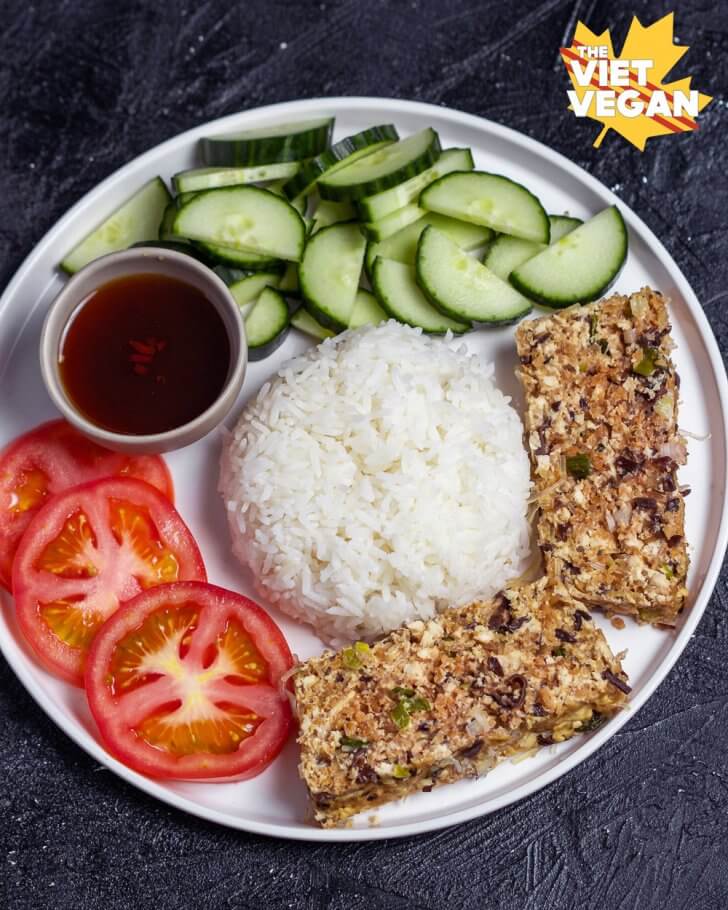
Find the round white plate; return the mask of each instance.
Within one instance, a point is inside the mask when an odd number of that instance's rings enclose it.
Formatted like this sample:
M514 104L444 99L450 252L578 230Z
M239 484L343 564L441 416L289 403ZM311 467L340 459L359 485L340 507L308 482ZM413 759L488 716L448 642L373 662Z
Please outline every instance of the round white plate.
M594 734L575 738L516 765L505 762L483 779L454 784L382 808L375 827L363 816L349 829L319 830L308 821L306 794L296 772L297 747L292 741L265 773L252 781L227 784L161 783L142 777L109 757L100 744L82 692L59 681L39 668L18 632L10 597L4 595L0 621L0 647L23 684L48 715L94 758L137 787L187 812L239 829L293 839L347 841L410 835L447 826L493 811L526 796L574 768L617 731L651 695L673 665L699 621L715 583L728 537L728 509L724 494L728 445L728 385L717 346L699 303L683 275L651 231L604 186L564 158L525 136L477 117L425 104L372 98L339 98L279 104L230 116L179 135L134 160L92 190L53 227L25 261L0 300L0 445L55 414L41 381L38 360L39 331L47 307L64 282L54 266L72 246L146 180L195 166L197 141L202 135L335 114L337 139L378 123L394 122L403 136L430 125L439 132L443 146L471 146L477 167L510 176L535 192L548 211L586 218L617 201L630 230L630 256L614 290L627 294L648 284L668 295L677 349L675 357L682 380L681 425L695 434L711 434L706 441L691 441L689 464L680 471L680 480L693 486L687 505L687 540L691 542L690 603L673 634L628 623L621 632L600 619L614 652L628 649L625 664L633 689L631 707ZM254 596L250 578L231 557L222 503L216 491L220 436L216 433L168 458L177 490L177 507L199 541L211 581ZM469 348L496 363L496 379L520 407L520 391L514 375L513 327L483 330L465 337ZM283 361L308 347L312 342L294 331L274 356L250 366L241 398L229 421ZM312 632L272 610L293 649L302 659L319 652L322 646Z

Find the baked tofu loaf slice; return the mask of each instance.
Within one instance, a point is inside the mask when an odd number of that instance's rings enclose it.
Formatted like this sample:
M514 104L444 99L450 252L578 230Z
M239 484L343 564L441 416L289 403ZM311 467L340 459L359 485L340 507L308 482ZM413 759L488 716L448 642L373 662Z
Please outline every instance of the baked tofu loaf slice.
M686 460L686 445L677 428L679 380L670 357L673 346L665 298L647 288L629 297L617 295L603 301L523 323L516 330L520 378L526 394L526 425L540 512L537 528L547 573L563 582L573 597L610 612L629 614L641 621L673 626L685 603L688 560L684 530L684 500L677 483L677 467Z
M294 676L294 689L299 719L300 773L309 790L317 822L331 827L362 811L434 786L485 773L502 759L570 738L573 734L594 728L622 707L630 690L622 667L586 611L546 579L504 592L490 600L447 611L429 622L415 622L370 645L360 643L303 663Z

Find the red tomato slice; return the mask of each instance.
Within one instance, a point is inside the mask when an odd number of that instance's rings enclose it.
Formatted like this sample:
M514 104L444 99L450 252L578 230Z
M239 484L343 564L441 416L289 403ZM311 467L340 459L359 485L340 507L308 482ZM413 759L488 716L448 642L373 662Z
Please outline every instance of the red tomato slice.
M206 580L204 564L194 538L170 502L157 489L138 479L111 477L81 485L54 496L35 514L20 542L13 566L13 588L20 627L43 663L56 675L82 686L86 654L99 627L125 601L154 586L176 580Z
M51 496L82 483L108 476L130 476L145 480L173 501L173 488L171 477L161 456L131 456L109 451L84 437L64 420L55 420L44 424L16 439L0 455L0 584L10 589L13 558L23 532L40 506Z
M223 780L253 778L282 750L293 720L289 703L278 683L294 661L281 631L261 607L241 595L208 584L181 582L149 589L119 609L100 629L89 654L85 677L89 705L108 750L127 765L144 774L157 778Z

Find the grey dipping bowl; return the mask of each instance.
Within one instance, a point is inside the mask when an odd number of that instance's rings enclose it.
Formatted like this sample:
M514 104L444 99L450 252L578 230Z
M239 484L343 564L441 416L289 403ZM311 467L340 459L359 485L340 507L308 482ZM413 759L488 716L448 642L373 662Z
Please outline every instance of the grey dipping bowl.
M162 453L186 446L198 440L220 424L232 407L243 384L247 366L247 343L241 311L224 282L211 270L190 256L180 252L151 247L126 250L101 257L91 262L72 277L51 304L42 329L40 344L40 363L43 380L54 403L66 419L84 435L106 448L132 454ZM107 430L96 425L81 413L67 394L60 377L59 358L65 330L80 304L96 289L116 279L140 274L161 275L182 281L198 289L215 307L223 321L230 343L230 366L222 391L210 407L190 422L162 433L143 435L128 435Z

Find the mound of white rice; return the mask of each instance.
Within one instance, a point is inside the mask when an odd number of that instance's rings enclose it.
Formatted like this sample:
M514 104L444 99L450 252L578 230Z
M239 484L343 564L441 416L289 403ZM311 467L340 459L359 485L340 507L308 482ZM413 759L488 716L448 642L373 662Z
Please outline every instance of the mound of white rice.
M519 417L492 381L492 368L451 341L424 337L419 331L391 322L338 335L285 365L246 408L224 450L221 480L235 555L253 571L260 595L296 618L310 623L324 640L333 645L378 635L416 618L431 618L438 610L492 595L520 572L530 544L526 513L530 482Z

